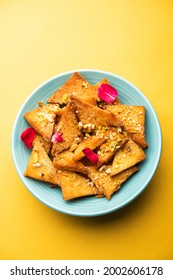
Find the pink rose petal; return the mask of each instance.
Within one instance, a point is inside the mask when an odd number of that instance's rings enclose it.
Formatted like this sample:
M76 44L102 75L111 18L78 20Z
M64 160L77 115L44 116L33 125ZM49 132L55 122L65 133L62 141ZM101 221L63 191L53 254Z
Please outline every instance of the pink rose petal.
M86 148L82 150L82 151L85 155L93 164L97 164L98 160L98 155L95 153L89 148Z
M54 143L63 142L64 140L60 133L58 132L56 132L52 137L51 141Z
M30 128L26 128L22 133L20 136L21 139L28 148L32 148L33 147L32 143L35 137L36 133L36 132L33 128L29 127Z
M115 101L116 97L117 99L118 94L117 90L110 85L108 84L101 84L98 88L98 97L102 100L108 103L110 103L114 101Z

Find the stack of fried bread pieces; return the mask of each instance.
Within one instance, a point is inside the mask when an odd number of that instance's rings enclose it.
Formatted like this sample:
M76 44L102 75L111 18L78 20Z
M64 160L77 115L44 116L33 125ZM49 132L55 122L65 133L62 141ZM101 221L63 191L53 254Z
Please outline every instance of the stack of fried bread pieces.
M116 98L114 102L108 103L99 99L97 92L100 84L108 84L109 82L106 78L99 82L95 85L91 85L80 73L75 72L53 95L49 97L46 104L40 102L37 108L25 113L24 117L28 123L37 133L33 142L33 146L27 167L24 175L34 179L49 182L51 187L60 187L64 201L86 196L105 197L109 200L112 196L130 176L138 170L137 164L147 158L143 150L148 146L145 137L145 106L132 106L121 104L119 98ZM96 163L89 159L83 151L88 147L97 157ZM59 141L53 141L53 136L57 134L61 137Z

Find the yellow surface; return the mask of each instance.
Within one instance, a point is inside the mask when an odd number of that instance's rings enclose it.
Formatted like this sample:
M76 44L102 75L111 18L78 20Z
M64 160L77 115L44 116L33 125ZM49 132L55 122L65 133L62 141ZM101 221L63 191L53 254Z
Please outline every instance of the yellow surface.
M173 2L169 0L122 1L114 0L62 0L0 0L0 130L1 134L0 141L1 145L0 162L0 259L173 259L173 176L172 172L173 154L173 133L172 129L173 111L173 66ZM21 105L32 91L44 81L62 72L82 68L92 68L112 72L129 80L143 91L155 108L160 120L163 133L163 152L159 167L154 178L145 191L132 203L116 213L101 217L86 218L74 217L62 214L48 208L31 195L19 179L12 161L10 146L11 131L15 117Z

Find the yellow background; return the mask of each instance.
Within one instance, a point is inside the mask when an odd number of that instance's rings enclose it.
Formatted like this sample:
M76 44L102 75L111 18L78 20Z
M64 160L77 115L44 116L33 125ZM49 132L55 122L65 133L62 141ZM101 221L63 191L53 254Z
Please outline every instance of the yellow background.
M173 156L173 134L172 130L173 108L172 96L173 92L173 4L172 0L133 0L129 1L107 0L52 0L48 1L40 0L0 0L0 167L0 259L173 259L173 174L172 170ZM10 146L11 133L14 120L21 105L32 91L44 81L62 72L82 68L89 68L108 71L126 78L142 90L153 105L159 117L163 134L163 150L160 164L154 178L147 188L135 201L119 211L102 217L84 218L65 215L48 208L31 195L19 179L12 161Z

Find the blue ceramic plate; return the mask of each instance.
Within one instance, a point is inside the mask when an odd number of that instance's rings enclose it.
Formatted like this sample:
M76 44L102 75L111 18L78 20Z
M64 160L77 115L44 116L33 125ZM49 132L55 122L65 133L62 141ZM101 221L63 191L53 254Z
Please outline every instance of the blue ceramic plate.
M21 142L20 137L21 132L28 126L23 117L24 113L37 107L38 102L42 101L46 102L47 98L56 90L71 76L74 71L64 73L52 78L41 85L30 95L21 108L16 118L13 129L12 136L12 153L15 166L21 179L24 184L33 195L43 203L57 211L72 215L81 216L94 216L106 214L117 210L131 202L146 188L153 176L157 168L161 154L162 142L161 130L157 116L152 106L143 93L130 83L124 79L116 75L107 72L94 70L76 70L79 72L92 84L94 84L106 77L112 85L118 90L121 103L125 103L131 105L144 105L146 109L146 139L149 145L149 147L145 150L147 158L140 165L140 170L137 172L125 182L119 191L113 195L110 201L109 201L104 198L86 197L71 201L65 201L63 200L60 188L50 188L48 184L28 178L23 176L31 151Z

